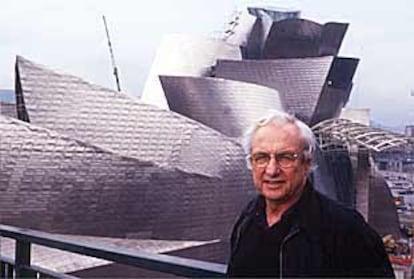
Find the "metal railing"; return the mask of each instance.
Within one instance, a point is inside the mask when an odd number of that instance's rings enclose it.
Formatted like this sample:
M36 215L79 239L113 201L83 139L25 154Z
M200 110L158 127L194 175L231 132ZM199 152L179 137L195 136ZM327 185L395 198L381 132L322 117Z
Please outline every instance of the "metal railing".
M121 264L184 277L225 277L226 265L190 259L167 255L150 253L98 244L74 240L67 239L61 236L39 231L20 228L4 225L0 225L0 236L14 239L16 241L15 250L15 261L0 256L0 278L77 278L66 274L53 272L31 264L31 245L35 244L102 259Z

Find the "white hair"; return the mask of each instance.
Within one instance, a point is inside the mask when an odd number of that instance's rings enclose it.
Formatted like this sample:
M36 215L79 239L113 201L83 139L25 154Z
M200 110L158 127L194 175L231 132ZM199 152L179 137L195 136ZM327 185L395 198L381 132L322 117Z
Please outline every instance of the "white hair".
M316 141L313 133L310 127L300 120L293 115L283 112L276 110L269 110L267 114L261 117L250 126L246 131L243 136L242 140L242 144L244 151L247 156L247 164L249 168L251 168L250 155L252 146L252 139L256 131L261 127L267 126L271 123L281 123L292 124L296 126L299 130L304 143L305 144L303 154L306 159L312 160L315 151L316 145Z

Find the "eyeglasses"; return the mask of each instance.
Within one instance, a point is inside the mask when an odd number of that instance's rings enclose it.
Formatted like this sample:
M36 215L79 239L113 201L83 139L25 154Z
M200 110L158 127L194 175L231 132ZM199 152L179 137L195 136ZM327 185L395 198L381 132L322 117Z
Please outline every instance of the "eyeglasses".
M249 156L252 163L254 167L260 168L264 168L267 167L272 157L274 157L275 160L281 168L290 168L294 167L297 160L302 154L300 154L292 152L283 152L272 154L267 153L263 152L258 152Z

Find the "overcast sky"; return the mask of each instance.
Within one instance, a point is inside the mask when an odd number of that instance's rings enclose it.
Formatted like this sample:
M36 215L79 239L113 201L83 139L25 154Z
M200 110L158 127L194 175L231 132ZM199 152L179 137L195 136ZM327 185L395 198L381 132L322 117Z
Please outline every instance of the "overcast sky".
M158 45L163 35L170 33L182 33L216 35L223 30L234 11L252 3L266 4L279 7L295 8L302 11L302 17L322 23L329 21L349 22L350 24L339 55L357 57L361 59L354 81L355 84L348 107L370 107L374 120L388 126L401 126L414 123L414 96L410 96L410 91L414 89L414 72L411 67L414 63L414 0L377 1L371 0L359 1L355 0L339 1L318 0L264 1L229 0L152 0L148 1L124 0L2 0L0 12L0 88L14 88L14 64L16 55L21 55L38 63L78 76L95 83L115 89L114 81L102 17L105 13L109 27L116 60L119 69L122 90L139 97Z

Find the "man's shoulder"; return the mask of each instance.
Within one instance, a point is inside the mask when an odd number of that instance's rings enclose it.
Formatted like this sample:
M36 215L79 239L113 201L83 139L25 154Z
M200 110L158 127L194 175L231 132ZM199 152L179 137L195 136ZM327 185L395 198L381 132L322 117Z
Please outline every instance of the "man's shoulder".
M259 196L261 195L257 195L251 199L243 209L241 212L240 217L246 217L254 215L257 211L258 207L262 204L263 206L264 201L263 197Z
M352 208L347 207L335 201L316 191L314 191L313 195L316 200L318 205L313 204L314 208L310 209L310 212L314 212L316 210L320 217L321 225L326 228L337 230L345 231L354 230L367 229L367 224L362 216L359 212Z

